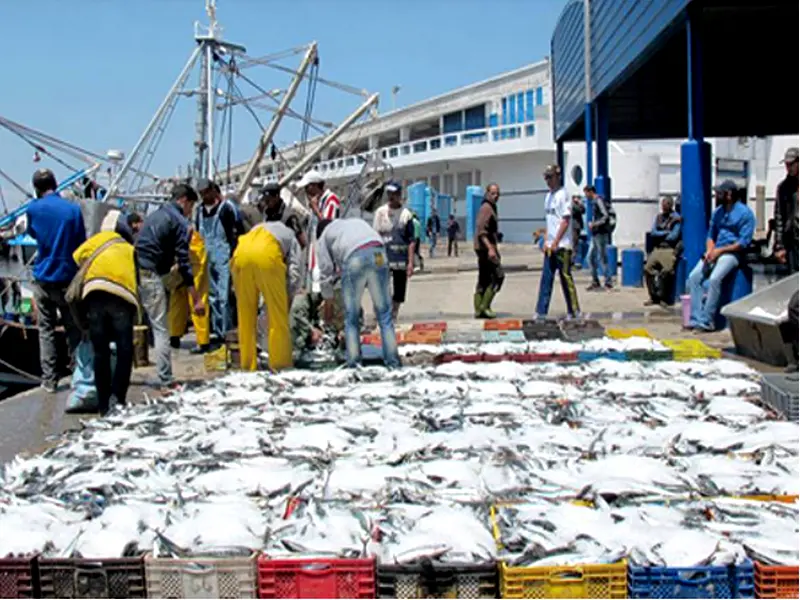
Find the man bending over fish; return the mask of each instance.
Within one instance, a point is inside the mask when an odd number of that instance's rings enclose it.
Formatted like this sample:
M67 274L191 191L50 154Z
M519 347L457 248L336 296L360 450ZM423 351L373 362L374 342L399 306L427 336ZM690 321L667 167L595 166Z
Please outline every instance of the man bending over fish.
M324 313L327 322L332 313L332 304L327 303L334 297L334 283L338 276L341 280L345 312L345 329L346 361L348 366L355 367L361 363L361 351L359 322L361 303L364 291L369 289L381 334L384 363L388 367L399 367L400 363L392 313L392 305L389 293L389 265L382 239L363 219L340 219L335 221L323 220L318 224L316 248L320 273L321 293L326 302Z
M231 262L232 275L237 302L241 364L243 370L255 371L257 366L256 346L258 305L260 296L264 297L269 322L268 341L269 367L274 371L292 367L292 343L289 327L289 309L291 298L300 286L300 248L293 231L280 222L262 222L240 238Z

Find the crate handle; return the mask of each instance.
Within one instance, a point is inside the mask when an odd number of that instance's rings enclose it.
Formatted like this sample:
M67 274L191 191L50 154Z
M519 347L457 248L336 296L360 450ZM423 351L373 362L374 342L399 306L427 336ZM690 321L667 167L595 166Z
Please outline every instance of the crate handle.
M567 567L554 570L549 577L549 581L554 583L563 582L564 580L583 581L584 577L583 569L579 567Z
M301 569L305 575L306 574L313 576L323 576L329 574L333 570L333 566L329 563L310 563L302 565Z
M215 565L207 564L203 564L195 562L191 562L184 565L181 569L184 573L192 575L207 574L211 573L216 572L217 568Z
M712 578L710 573L703 573L700 571L684 571L678 573L676 578L680 583L684 584L701 586L707 584ZM684 576L684 573L688 573L688 576Z

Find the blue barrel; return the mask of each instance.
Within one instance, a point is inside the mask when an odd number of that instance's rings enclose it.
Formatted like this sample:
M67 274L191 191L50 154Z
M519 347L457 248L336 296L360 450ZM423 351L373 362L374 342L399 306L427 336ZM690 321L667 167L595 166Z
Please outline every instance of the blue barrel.
M749 265L745 264L738 268L723 281L720 298L719 310L728 304L741 299L751 294L753 290L753 270ZM714 325L717 330L721 330L727 327L727 319L718 311L714 320Z
M645 256L644 251L636 248L629 248L622 251L622 270L621 285L624 287L643 287L643 273Z
M616 246L612 245L608 245L606 250L606 254L608 266L608 271L607 276L612 280L617 278L618 272L618 251Z

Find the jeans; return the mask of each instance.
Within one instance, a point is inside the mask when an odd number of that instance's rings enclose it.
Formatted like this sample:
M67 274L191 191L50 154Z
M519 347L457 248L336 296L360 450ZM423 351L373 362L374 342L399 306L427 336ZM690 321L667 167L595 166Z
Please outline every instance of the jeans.
M437 243L438 233L432 232L430 235L429 257L434 257L435 248Z
M600 286L600 276L599 269L602 268L602 273L605 279L605 285L609 287L613 285L612 279L609 272L608 266L607 247L610 242L610 235L607 233L596 233L592 235L589 251L589 263L591 268L592 284Z
M133 331L136 315L136 307L116 295L101 291L90 292L84 301L88 317L90 338L94 354L94 375L100 413L106 413L110 407L110 400L112 395L120 405L124 405L130 383L134 354ZM116 364L112 375L110 342L116 343Z
M65 298L65 292L70 282L49 283L36 281L33 287L33 293L38 312L38 324L41 366L43 383L55 385L59 379L58 366L58 357L55 334L59 313L63 322L69 351L72 357L81 339L81 333L74 321L70 310Z
M378 246L358 249L350 255L342 269L341 280L345 316L344 323L346 350L346 362L349 367L354 367L361 362L361 351L359 322L361 311L361 301L365 288L369 290L381 335L383 354L385 365L391 368L400 366L400 362L392 315L392 306L389 293L389 272L388 261L384 250Z
M154 272L142 269L140 273L140 297L142 305L147 314L153 334L156 358L156 367L159 380L162 385L170 385L173 380L171 360L171 352L168 323L168 294L161 277Z
M691 299L691 313L689 325L692 327L710 330L714 329L714 320L719 307L722 284L725 278L739 266L739 258L733 254L723 254L717 260L713 267L706 267L702 258L696 265L689 276L687 283ZM708 290L704 303L703 296L703 284L706 278L708 279ZM707 277L705 271L711 269Z
M545 256L542 274L540 281L539 293L536 311L538 317L544 318L548 313L556 271L559 275L569 317L576 316L580 313L576 287L571 273L572 259L572 250L564 248L560 248Z
M449 258L452 254L455 250L455 256L458 257L458 240L454 237L448 237L448 245L447 254Z
M215 257L215 260L209 260L209 274L210 284L209 303L211 332L223 340L227 332L231 329L232 317L232 307L230 301L231 290L230 281L231 277L229 261L224 254L221 258Z

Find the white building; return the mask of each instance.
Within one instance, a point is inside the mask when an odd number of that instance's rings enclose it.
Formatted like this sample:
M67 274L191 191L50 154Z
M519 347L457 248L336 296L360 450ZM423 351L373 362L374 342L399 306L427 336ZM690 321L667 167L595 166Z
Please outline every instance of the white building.
M375 151L393 167L394 177L407 185L421 181L442 193L454 196L454 212L462 219L465 215L465 188L495 182L501 186L500 222L507 242L530 242L532 232L544 225L543 203L545 188L541 174L545 166L556 161L552 132L548 60L543 61L374 117L346 133L313 164L334 190L343 193L348 183L358 175L371 152ZM614 202L619 216L615 241L617 245L640 244L657 211L659 194L677 194L680 189L680 139L663 141L611 143L609 162ZM711 140L714 157L755 160L750 169L750 196L754 198L757 184L766 184L766 197L773 197L780 166L776 163L786 147L797 144L794 138L741 145L738 140ZM566 144L564 183L570 194L580 194L585 183L586 153L583 143ZM266 158L258 171L259 181L276 181L282 174L282 164ZM282 150L283 159L293 161L298 151L297 146ZM245 168L242 164L231 171L236 184ZM304 151L311 151L318 140L309 140Z

